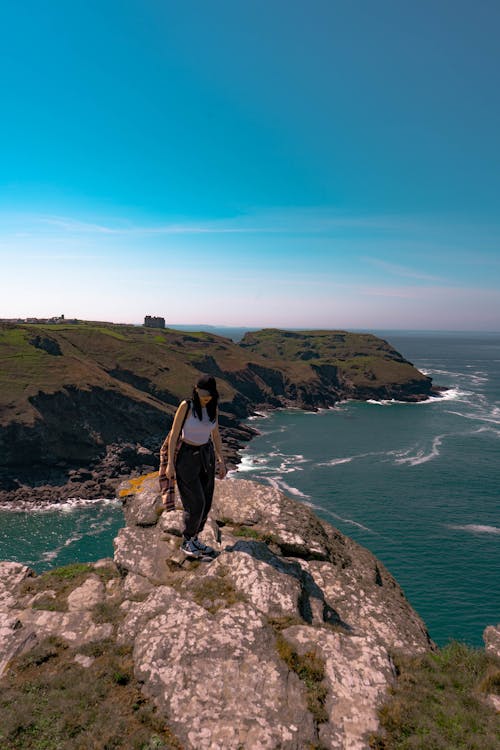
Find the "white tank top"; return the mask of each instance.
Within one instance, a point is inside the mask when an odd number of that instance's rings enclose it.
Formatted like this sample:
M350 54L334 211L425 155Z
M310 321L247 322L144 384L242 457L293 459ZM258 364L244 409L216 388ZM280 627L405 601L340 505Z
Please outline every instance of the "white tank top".
M199 445L207 443L211 435L211 431L216 427L216 421L212 422L210 420L206 408L202 408L202 418L201 422L190 407L190 411L185 421L182 433L182 439L194 444Z

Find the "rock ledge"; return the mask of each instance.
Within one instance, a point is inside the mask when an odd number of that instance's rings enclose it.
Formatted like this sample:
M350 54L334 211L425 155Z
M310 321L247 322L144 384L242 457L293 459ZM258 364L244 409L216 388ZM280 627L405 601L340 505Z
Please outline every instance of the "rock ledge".
M116 537L114 561L96 563L72 590L28 592L32 571L18 563L0 563L0 673L7 669L12 658L47 635L59 635L74 647L112 637L133 647L134 671L147 697L153 701L186 750L301 750L308 748L367 750L370 734L378 729L377 710L395 676L391 655L397 650L416 655L433 648L424 624L408 603L396 581L372 554L314 515L312 511L272 488L244 480L217 481L213 512L202 539L216 548L218 555L211 563L186 560L179 549L182 524L181 510L162 514L156 479L147 479L123 501L126 524ZM107 611L120 614L108 623ZM102 568L115 571L107 580ZM82 669L88 666L84 658L78 658Z

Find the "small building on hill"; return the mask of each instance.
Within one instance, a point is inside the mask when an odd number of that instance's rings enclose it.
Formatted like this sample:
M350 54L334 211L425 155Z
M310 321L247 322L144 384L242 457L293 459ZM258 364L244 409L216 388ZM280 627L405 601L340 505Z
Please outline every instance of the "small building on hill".
M147 315L144 319L144 326L147 327L165 329L165 318L163 317L151 316Z

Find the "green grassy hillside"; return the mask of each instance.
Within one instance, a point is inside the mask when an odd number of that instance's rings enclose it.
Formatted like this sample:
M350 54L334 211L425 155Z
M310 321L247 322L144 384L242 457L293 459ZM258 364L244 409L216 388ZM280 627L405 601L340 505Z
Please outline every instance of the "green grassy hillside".
M239 390L238 381L260 380L259 387L272 397L273 386L265 375L271 371L279 376L285 392L287 382L300 386L319 387L320 375L330 369L330 380L335 376L337 386L351 389L418 382L424 394L428 389L428 379L416 370L385 342L372 335L323 331L298 333L268 330L247 334L240 344L209 333L187 333L171 330L157 330L134 326L81 324L75 325L5 325L0 326L0 421L4 425L13 420L31 424L36 416L35 400L39 393L52 394L70 385L85 391L95 387L118 392L170 413L179 400L189 394L193 383L201 372L211 372L219 377L222 400L227 406L233 402Z
M331 406L342 399L392 398L418 401L431 393L431 380L419 372L386 342L372 335L330 331L293 332L270 329L246 335L240 343L207 332L188 332L99 323L61 324L5 324L0 324L0 470L10 472L9 467L22 465L28 472L33 465L52 467L66 463L87 464L104 456L109 445L142 444L156 452L180 400L189 396L201 373L217 376L220 395L220 421L228 454L235 458L238 446L253 434L240 421L257 409L293 406L308 409Z
M89 324L72 325L28 325L0 327L0 418L3 425L13 419L31 423L37 413L32 401L39 393L52 394L70 385L85 390L94 387L120 392L130 398L147 402L160 409L178 403L179 399L187 395L193 383L200 374L196 364L206 351L216 351L219 357L235 347L232 342L209 334L185 334L170 330L160 331L134 326L101 326ZM234 394L233 389L223 385L224 398L231 400Z

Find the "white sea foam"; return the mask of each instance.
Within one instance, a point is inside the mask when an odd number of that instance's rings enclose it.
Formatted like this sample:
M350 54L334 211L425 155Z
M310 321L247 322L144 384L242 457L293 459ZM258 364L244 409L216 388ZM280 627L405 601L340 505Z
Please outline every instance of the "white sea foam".
M425 449L420 449L413 455L408 455L409 451L399 453L400 457L395 459L395 464L407 464L412 467L426 463L431 460L432 460L440 455L439 449L446 434L436 436L433 440L430 451L426 452Z
M473 372L458 372L432 368L419 368L424 375L431 376L438 376L449 381L450 380L467 381L468 384L477 385L481 385L489 381L489 374L482 370L476 370ZM465 365L469 370L473 368L473 365Z
M447 528L466 531L471 533L488 534L500 535L500 528L495 526L486 525L478 524L472 524L456 525L447 525Z
M309 463L310 459L305 458L303 454L288 454L278 450L274 450L264 454L241 453L241 458L236 470L237 472L270 473L268 472L276 473L277 471L283 474L291 473L297 471L303 471L301 464Z
M281 479L277 481L283 487L285 491L295 496L303 498L309 498L310 496L300 490L299 489L288 484Z
M282 480L281 477L270 477L266 478L269 484L278 490L292 495L298 497L306 499L310 499L310 496L304 493L297 488L291 486Z
M265 419L269 419L271 416L271 412L255 412L252 416L248 417L248 421L253 421Z
M473 383L481 385L479 384L485 383L489 381L489 376L485 373L481 371L476 372L470 376Z
M36 504L26 501L14 504L9 502L5 503L0 503L0 511L21 512L28 511L31 513L48 513L52 512L61 513L66 513L87 507L98 506L112 506L121 507L122 501L116 498L101 498L89 499L74 497L76 498L69 498L60 502L51 502L41 501Z
M437 375L447 377L445 378L450 378L469 377L471 373L464 373L438 368L430 367L426 369L419 368L422 373L429 376Z
M41 556L42 560L46 561L50 561L56 559L62 550L76 542L80 541L86 534L83 533L79 534L75 534L65 540L62 544L55 548L51 550L44 552Z
M371 451L360 454L356 454L352 456L334 458L328 461L324 462L319 462L314 465L317 467L328 467L350 463L355 460L364 458L372 456L391 455L395 454L400 455L400 451L392 451L388 452L382 451Z
M350 524L355 526L370 533L379 535L378 533L366 526L352 519L345 518L328 509L322 508L322 512L344 523Z
M402 401L394 399L369 399L365 402L372 405L383 406L403 405L409 407L410 407L441 403L451 401L460 401L466 398L475 397L477 395L470 391L466 391L456 386L448 388L448 390L441 392L441 395L430 396L423 400L414 402L412 401Z
M487 433L495 435L496 437L500 437L500 431L499 429L495 429L494 427L485 426L475 430L474 434L485 433Z
M356 457L354 455L353 457L349 457L333 459L327 462L319 463L318 462L317 466L334 466L349 463L353 461Z
M461 412L450 410L447 412L454 415L459 416L465 419L498 425L500 424L500 414L498 409L494 409L485 413L480 411L468 412Z
M52 549L45 551L41 556L41 560L48 562L55 560L64 549L75 543L80 541L86 537L93 537L97 536L114 523L114 519L109 517L102 517L105 512L105 508L101 507L99 516L91 523L87 526L87 520L83 518L79 519L76 525L75 533L65 539L59 545Z
M464 398L464 397L468 398L474 396L472 392L464 390L457 386L447 389L449 390L444 391L438 396L433 396L429 397L426 401L419 403L438 402L442 402L460 400Z

